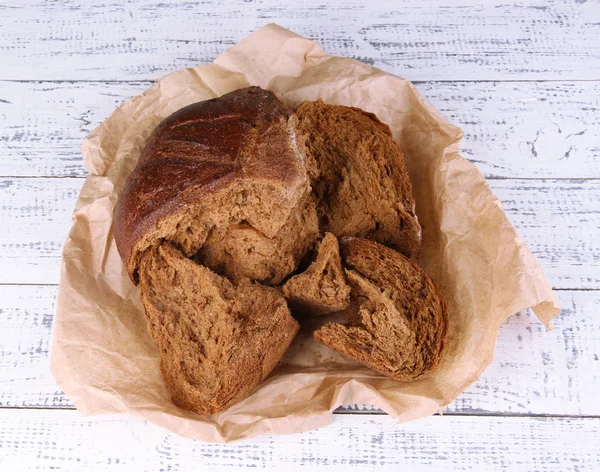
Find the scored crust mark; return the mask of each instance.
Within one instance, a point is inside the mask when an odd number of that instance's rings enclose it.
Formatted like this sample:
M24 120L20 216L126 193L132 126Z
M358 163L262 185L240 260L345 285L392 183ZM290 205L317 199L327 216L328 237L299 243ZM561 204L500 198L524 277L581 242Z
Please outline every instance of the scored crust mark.
M177 244L183 241L181 249L190 258L214 237L226 235L229 228L243 223L250 227L280 249L267 264L268 268L257 272L251 267L245 267L244 259L237 259L232 274L227 273L232 264L225 264L225 273L234 277L242 274L267 283L276 283L291 273L318 236L315 208L308 204L310 187L303 157L295 142L295 120L290 109L271 92L252 86L217 98L185 107L163 120L151 135L138 164L129 177L118 201L115 217L115 241L132 279L137 283L138 269L141 255L149 248L165 240ZM294 220L293 212L303 214L308 231L292 245L280 245L276 240L285 225ZM278 266L277 259L281 257L289 262Z
M141 300L146 314L149 332L157 345L160 353L162 373L176 405L200 414L216 413L244 399L266 378L289 346L300 326L291 316L285 300L277 290L246 281L237 285L188 259L172 245L164 244L146 252L142 257L140 275Z
M346 324L328 323L314 333L315 339L339 352L364 364L394 379L404 381L414 380L432 371L439 363L447 330L448 320L446 308L433 282L425 272L398 252L374 242L358 238L343 238L340 243L343 264L353 293L361 302L355 322Z
M296 110L300 140L308 155L309 173L316 201L321 230L331 232L338 237L353 236L371 239L396 249L410 258L419 249L421 240L421 229L416 217L411 185L405 167L403 154L399 145L394 142L390 129L373 115L357 108L329 105L320 100L303 102ZM310 172L310 165L314 165L317 169Z
M344 272L341 264L338 243L336 237L330 233L326 233L318 248L317 256L306 271L294 276L283 285L283 293L293 310L312 315L325 315L346 309L350 303L350 288L346 282Z

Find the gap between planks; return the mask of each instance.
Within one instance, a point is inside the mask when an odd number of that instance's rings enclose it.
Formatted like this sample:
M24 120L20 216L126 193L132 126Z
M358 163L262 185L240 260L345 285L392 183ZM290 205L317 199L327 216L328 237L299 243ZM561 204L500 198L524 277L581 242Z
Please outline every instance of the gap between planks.
M21 286L30 287L57 287L60 285L57 283L12 283L0 282L0 287L17 287ZM599 292L600 290L599 288L577 288L551 287L552 291L563 292L571 292L575 291L588 292Z
M595 78L585 79L575 79L571 78L569 79L471 79L454 79L444 80L440 79L422 80L411 80L411 83L418 85L430 83L466 83L470 84L477 83L556 83L600 82L600 79ZM153 80L146 79L138 80L133 79L123 80L80 79L47 79L43 78L29 79L0 79L0 83L30 83L34 84L39 83L52 83L61 84L65 83L70 84L83 83L132 84L143 84L154 85L162 76L157 79ZM198 66L209 65L207 64L198 64ZM166 72L168 74L176 71Z
M596 181L600 181L600 177L562 177L564 178L556 177L513 177L491 176L487 176L485 180L522 181L520 180L529 181L552 181L575 182ZM0 175L0 179L85 179L86 177L63 175L65 176L57 176L21 175Z

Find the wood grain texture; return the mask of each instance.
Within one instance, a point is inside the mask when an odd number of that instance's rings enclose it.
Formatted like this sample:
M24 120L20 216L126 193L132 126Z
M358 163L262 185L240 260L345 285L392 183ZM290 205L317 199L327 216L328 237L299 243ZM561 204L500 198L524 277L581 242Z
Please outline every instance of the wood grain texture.
M535 1L514 3L468 0L449 2L443 0L371 1L349 0L338 6L317 0L299 0L287 3L279 0L230 0L226 6L218 0L195 2L183 0L90 3L80 0L4 0L0 5L0 52L2 56L0 79L31 80L135 80L154 79L174 70L212 61L222 51L264 24L274 22L315 40L330 54L356 58L412 80L434 80L597 79L600 73L600 44L596 39L600 34L600 13L595 2L585 0Z
M325 3L320 0L241 0L89 2L81 0L0 0L0 333L0 470L14 472L29 470L236 470L246 467L274 470L506 470L567 471L600 470L600 407L596 398L600 387L600 290L600 272L600 8L595 0L535 0L527 2L420 0ZM463 151L484 173L529 247L536 253L553 286L563 288L557 295L565 311L548 333L529 311L518 314L502 325L494 360L481 378L448 407L447 413L397 427L384 415L336 415L333 426L300 435L264 437L232 445L210 445L184 440L134 418L82 419L48 372L57 285L58 280L61 249L70 225L70 216L86 172L78 150L84 137L125 99L142 92L157 78L178 69L211 62L219 53L262 25L276 22L316 41L330 54L352 57L414 81L431 102L464 131ZM369 405L349 405L339 411L349 413L373 413ZM558 415L563 417L522 418L518 415Z
M0 407L73 408L71 403L56 384L49 370L49 356L52 334L57 286L0 286Z
M487 178L600 178L600 82L426 82L416 84L423 94L454 123L462 127L465 134L462 146L464 155L476 163ZM124 100L141 93L151 86L151 82L114 83L106 82L4 82L0 87L0 121L7 124L0 128L0 176L83 176L87 174L79 149L86 136L107 117Z
M538 258L554 288L573 288L600 289L600 241L596 236L600 227L600 180L493 180L489 182L493 191L504 204L505 211L529 247ZM35 284L58 284L62 248L71 223L71 213L83 182L82 178L39 178L25 179L0 178L0 226L4 229L0 234L0 283Z
M553 288L600 289L600 240L597 236L600 230L600 180L542 180L538 181L516 180L491 180L489 184L493 192L500 200L508 217L521 235L529 248L537 257Z
M71 225L71 215L83 183L84 179L0 179L0 225L3 229L0 236L0 283L25 283L56 284L59 280L61 253Z
M450 121L463 129L464 135L461 148L464 156L476 164L486 178L600 178L600 82L450 82L446 83L418 83L417 87Z
M81 144L87 136L125 100L144 91L151 86L152 82L138 83L108 83L68 82L64 83L44 82L2 82L0 86L0 123L6 124L0 128L0 149L3 157L0 163L0 176L31 176L35 177L70 176L88 176L80 151Z
M600 317L596 316L600 311L600 291L559 291L558 296L564 312L555 322L555 329L549 333L531 312L522 312L511 318L502 326L496 348L495 359L480 379L450 405L446 412L456 414L580 415L600 416L600 406L596 397L600 387ZM49 354L54 318L54 307L57 286L0 286L0 407L55 408L72 408L71 402L66 398L49 373ZM373 412L372 406L351 405L340 410L348 412Z
M239 470L245 467L279 471L304 470L370 470L451 471L469 470L484 471L494 470L556 472L596 470L600 467L600 437L597 433L600 426L600 418L514 418L437 416L396 426L386 416L337 416L332 424L318 430L300 434L268 436L233 444L209 444L191 441L175 436L137 419L94 420L81 418L75 411L30 411L0 410L0 465L7 471L16 472L37 470L86 471L186 471L192 468L202 470Z

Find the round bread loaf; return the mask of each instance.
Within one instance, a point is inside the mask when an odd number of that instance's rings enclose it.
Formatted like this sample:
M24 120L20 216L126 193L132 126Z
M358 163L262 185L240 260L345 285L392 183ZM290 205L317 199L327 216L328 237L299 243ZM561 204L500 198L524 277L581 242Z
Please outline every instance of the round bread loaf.
M336 237L359 236L379 241L410 256L419 249L421 233L401 149L393 140L390 130L373 115L355 108L326 105L322 102L305 102L294 113L271 92L252 87L188 106L165 119L151 135L117 202L115 221L115 241L132 280L139 285L149 331L160 351L162 374L176 404L201 414L219 412L249 395L279 361L299 329L287 306L322 315L347 308L351 291L374 299L361 306L361 314L383 318L381 329L361 328L357 333L368 341L361 344L346 335L345 326L327 325L314 336L319 341L396 379L414 379L436 367L445 333L445 311L427 276L393 250L371 243L355 259L346 253L360 242L344 244L344 264L355 271L343 273ZM426 325L438 323L422 337L418 327L408 326L398 305L412 302ZM389 279L381 281L358 265L373 252L386 257L374 270ZM304 273L291 277L316 243L320 230L329 232L321 242L314 261ZM365 292L359 273L378 281L370 290L379 293L379 286L396 295L390 300ZM405 294L399 284L416 280L424 293L421 300ZM376 360L367 355L372 346L383 352ZM283 289L262 286L283 284ZM397 349L408 350L398 358Z

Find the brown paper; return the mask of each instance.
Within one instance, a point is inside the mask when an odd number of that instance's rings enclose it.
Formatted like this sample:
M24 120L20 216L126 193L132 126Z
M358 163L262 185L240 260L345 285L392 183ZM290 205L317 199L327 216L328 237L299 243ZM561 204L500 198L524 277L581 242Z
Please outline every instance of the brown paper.
M540 266L507 219L502 207L475 166L458 154L462 130L452 125L407 81L355 60L328 56L317 44L275 25L267 25L222 54L211 65L182 70L162 78L145 93L123 103L83 144L82 152L89 171L74 212L73 225L64 248L51 368L60 386L82 414L131 413L183 436L208 441L230 441L269 432L288 433L308 430L330 423L333 410L343 404L374 404L401 422L429 415L444 407L479 377L492 358L500 324L515 312L531 307L546 326L561 311ZM374 113L392 128L396 140L402 145L415 194L424 243L419 263L433 278L448 305L449 333L440 366L432 375L409 384L390 380L353 362L312 341L310 327L303 329L278 367L250 397L220 414L202 417L174 406L160 373L158 352L147 332L137 289L130 281L114 244L113 217L116 200L151 131L161 120L187 104L215 97L250 84L269 89L290 105L319 98L329 103L356 106Z

